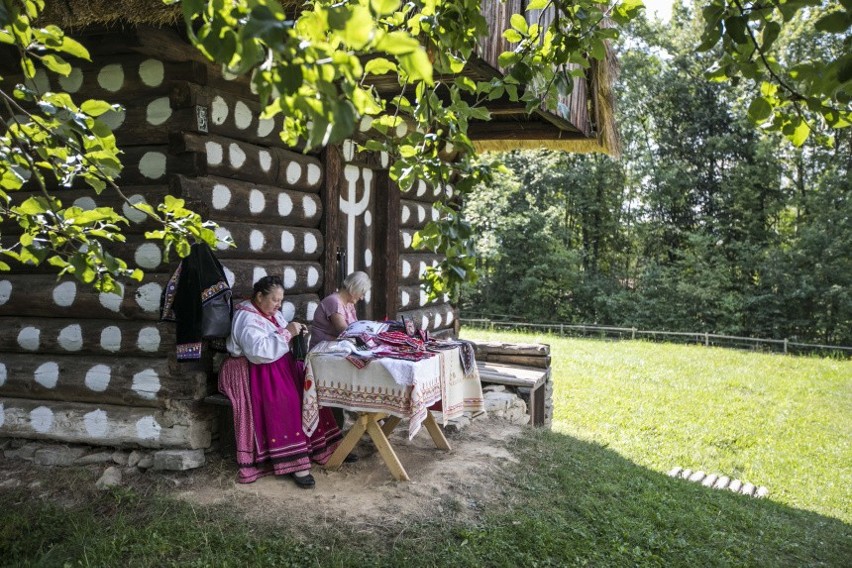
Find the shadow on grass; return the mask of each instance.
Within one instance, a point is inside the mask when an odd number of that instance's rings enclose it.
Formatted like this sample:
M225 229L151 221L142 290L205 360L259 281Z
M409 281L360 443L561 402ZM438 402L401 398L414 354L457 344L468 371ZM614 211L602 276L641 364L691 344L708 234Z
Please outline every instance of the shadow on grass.
M201 507L162 498L145 498L129 492L105 494L84 505L68 509L27 499L23 491L0 492L0 564L13 566L114 565L153 566L489 566L847 566L852 554L852 530L842 521L772 502L712 489L642 468L604 447L552 432L528 430L512 444L521 464L507 466L502 479L494 481L494 498L472 522L462 522L440 512L431 520L414 525L395 522L371 532L341 526L338 530L311 533L310 527L268 526L250 526L224 507Z

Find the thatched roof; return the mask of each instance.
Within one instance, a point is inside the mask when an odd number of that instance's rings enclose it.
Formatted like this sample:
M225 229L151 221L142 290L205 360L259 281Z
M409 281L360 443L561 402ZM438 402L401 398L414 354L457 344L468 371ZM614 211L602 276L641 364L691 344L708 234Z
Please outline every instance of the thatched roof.
M484 151L545 148L577 152L601 152L618 155L619 149L618 135L614 119L612 86L617 70L617 63L613 54L609 51L606 61L594 64L584 81L578 81L571 96L560 102L560 112L552 112L541 109L528 116L522 104L508 110L504 107L502 116L493 115L492 122L481 124L471 136L477 148ZM108 29L142 25L161 27L182 26L182 14L179 6L167 6L160 0L48 0L41 21L58 24L68 32L92 28ZM480 50L483 63L491 68L487 74L498 74L496 59L500 52L510 48L499 33L493 33ZM494 29L503 29L514 7L495 2L483 3L485 15ZM296 10L303 0L280 0L283 6Z

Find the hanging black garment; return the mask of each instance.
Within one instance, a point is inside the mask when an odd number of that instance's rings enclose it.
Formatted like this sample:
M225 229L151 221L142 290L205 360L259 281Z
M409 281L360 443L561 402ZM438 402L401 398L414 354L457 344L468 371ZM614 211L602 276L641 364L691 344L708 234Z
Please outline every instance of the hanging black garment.
M230 336L232 312L233 314L232 292L225 276L223 267L207 244L193 244L189 256L183 259L166 286L161 299L161 321L172 321L176 323L177 361L200 360L202 339L222 339Z

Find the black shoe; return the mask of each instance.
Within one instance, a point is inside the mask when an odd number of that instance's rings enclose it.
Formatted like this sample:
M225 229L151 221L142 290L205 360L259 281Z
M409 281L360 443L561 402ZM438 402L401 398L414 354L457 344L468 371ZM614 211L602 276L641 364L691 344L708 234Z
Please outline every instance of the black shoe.
M315 481L314 477L310 474L303 476L296 476L293 472L289 475L298 487L305 489L313 488L315 485Z
M353 463L358 461L359 460L359 456L353 453L349 453L344 459L344 463Z

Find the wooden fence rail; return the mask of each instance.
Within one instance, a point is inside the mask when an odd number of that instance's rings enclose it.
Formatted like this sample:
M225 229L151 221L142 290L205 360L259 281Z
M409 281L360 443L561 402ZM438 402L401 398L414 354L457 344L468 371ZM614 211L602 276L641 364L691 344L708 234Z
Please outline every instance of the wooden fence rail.
M651 340L676 341L722 347L747 348L754 350L779 351L784 353L825 352L852 358L852 347L815 344L797 342L786 339L769 339L746 337L700 332L683 332L648 330L641 330L634 327L629 328L588 324L536 323L513 321L494 320L485 318L462 318L459 323L472 327L489 329L536 330L563 336L588 335L602 337L614 337L635 339L644 337Z

